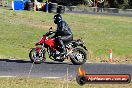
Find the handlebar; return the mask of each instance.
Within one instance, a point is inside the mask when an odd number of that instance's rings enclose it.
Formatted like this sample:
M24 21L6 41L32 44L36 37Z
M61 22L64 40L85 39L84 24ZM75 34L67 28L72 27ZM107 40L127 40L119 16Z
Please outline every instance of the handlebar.
M49 31L52 31L52 27L50 27Z
M49 32L51 34L55 33L56 32L55 30L54 32L52 27L50 27Z
M50 31L45 34L47 36L54 34L52 33L56 33L56 31Z

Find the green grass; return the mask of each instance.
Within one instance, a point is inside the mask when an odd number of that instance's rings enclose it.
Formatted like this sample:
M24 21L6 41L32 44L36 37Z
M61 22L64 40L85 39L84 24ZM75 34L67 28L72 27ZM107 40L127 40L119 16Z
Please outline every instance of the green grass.
M108 50L112 48L113 50L113 54L114 62L119 63L132 63L132 18L130 17L107 16L98 15L68 14L63 14L63 19L67 21L73 32L74 36L75 39L80 38L82 38L85 42L85 44L89 51L89 59L87 59L91 62L99 62L104 61L102 60L108 61L109 53L108 55ZM0 58L10 58L23 59L28 60L28 54L30 50L30 48L34 47L34 43L38 41L42 36L51 26L55 29L56 27L53 22L53 18L54 14L48 13L39 12L27 11L14 11L2 9L0 9Z
M128 84L86 84L82 86L81 86L78 84L77 83L75 80L67 81L63 79L50 79L34 78L28 78L30 79L26 78L0 78L0 88L130 88L132 87L132 83Z

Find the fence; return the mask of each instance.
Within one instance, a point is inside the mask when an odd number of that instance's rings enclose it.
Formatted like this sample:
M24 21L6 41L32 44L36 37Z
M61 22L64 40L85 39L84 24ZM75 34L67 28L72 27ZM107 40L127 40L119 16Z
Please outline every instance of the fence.
M68 11L66 12L71 11L86 12L84 13L89 12L93 12L106 13L123 13L132 14L132 9L124 9L110 8L105 8L91 7L87 7L73 6L66 6L65 9L65 11Z

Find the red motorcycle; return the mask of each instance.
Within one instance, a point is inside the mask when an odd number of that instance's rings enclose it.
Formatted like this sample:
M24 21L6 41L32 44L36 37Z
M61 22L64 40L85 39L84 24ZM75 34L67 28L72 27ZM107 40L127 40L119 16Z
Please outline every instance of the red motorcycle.
M86 50L87 50L85 46L84 47L84 43L81 39L69 41L70 42L65 43L66 53L65 55L61 55L60 52L61 54L61 46L55 42L55 38L49 37L49 35L51 35L55 32L51 31L52 29L51 27L49 30L49 32L48 32L44 35L43 36L40 41L36 43L36 46L40 45L40 47L33 48L30 52L29 55L31 62L36 63L34 64L38 64L44 62L46 59L46 51L48 52L49 58L55 61L63 62L66 59L70 58L71 62L76 65L80 65L85 63L86 61L87 55L85 51Z

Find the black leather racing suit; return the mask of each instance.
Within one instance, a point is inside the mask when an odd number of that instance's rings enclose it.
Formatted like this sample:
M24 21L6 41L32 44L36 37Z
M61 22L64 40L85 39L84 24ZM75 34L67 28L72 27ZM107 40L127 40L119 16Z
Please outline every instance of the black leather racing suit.
M54 37L57 37L56 39L56 43L57 41L60 45L61 43L62 49L62 53L65 52L65 48L64 43L70 41L74 40L73 39L73 35L71 31L71 30L68 25L65 21L62 21L57 24L57 29ZM59 36L60 37L58 37L58 36Z

